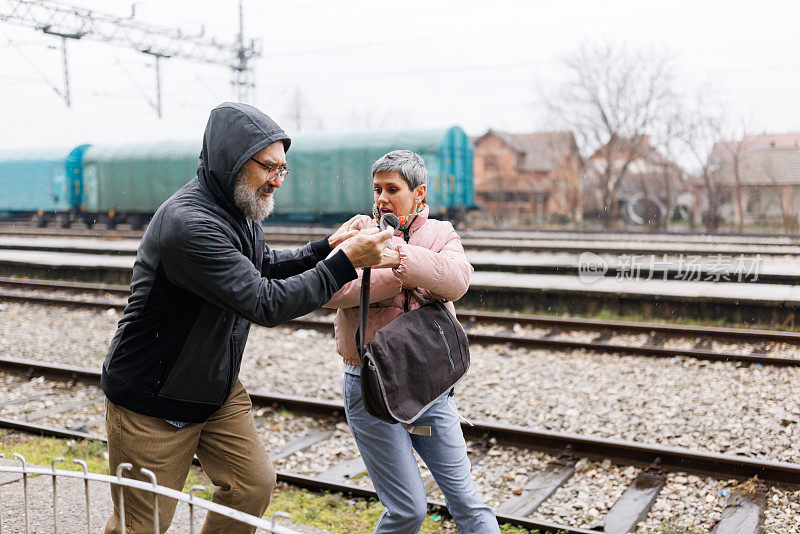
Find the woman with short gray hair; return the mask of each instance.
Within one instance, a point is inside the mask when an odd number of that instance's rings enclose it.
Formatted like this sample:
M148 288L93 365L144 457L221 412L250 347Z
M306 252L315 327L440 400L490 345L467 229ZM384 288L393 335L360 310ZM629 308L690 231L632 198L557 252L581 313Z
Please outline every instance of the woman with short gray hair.
M338 353L344 358L343 396L347 421L382 504L386 507L373 532L383 534L417 532L426 516L427 497L413 450L423 459L445 497L446 503L460 533L499 533L498 523L491 509L484 504L471 477L471 467L454 399L444 394L414 422L414 426L431 427L430 435L410 434L399 424L390 424L367 414L361 395L360 360L356 339L362 271L358 269L358 279L346 284L324 307L336 308L335 333ZM422 156L407 150L395 150L378 159L372 166L374 196L373 217L364 216L353 223L351 229L374 228L383 214L392 213L400 219L400 227L384 251L381 263L373 267L370 286L370 308L364 342L369 342L378 330L404 313L420 306L414 292L424 299L440 299L454 316L454 304L467 290L473 269L466 257L459 238L450 222L428 219L429 210L425 202L428 176Z

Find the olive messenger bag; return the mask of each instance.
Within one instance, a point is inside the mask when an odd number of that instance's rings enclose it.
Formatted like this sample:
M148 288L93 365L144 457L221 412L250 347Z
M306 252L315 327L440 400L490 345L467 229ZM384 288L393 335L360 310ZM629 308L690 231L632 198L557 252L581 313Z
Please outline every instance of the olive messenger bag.
M363 270L357 339L361 360L361 388L365 409L370 415L389 423L402 423L408 432L430 435L429 427L413 427L413 422L433 404L440 396L449 391L465 376L470 364L468 341L465 332L456 318L451 314L442 301L422 299L416 291L410 292L422 303L419 308L404 313L379 330L369 343L364 343L369 306L370 282L370 268ZM396 229L400 223L393 214L385 214L381 219L381 230L390 226Z

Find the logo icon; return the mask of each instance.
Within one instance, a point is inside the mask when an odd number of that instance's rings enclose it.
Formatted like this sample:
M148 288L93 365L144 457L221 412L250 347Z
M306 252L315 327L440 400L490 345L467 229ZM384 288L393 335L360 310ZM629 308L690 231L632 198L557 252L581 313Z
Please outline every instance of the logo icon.
M603 278L609 269L608 263L600 256L592 252L582 252L579 258L578 265L578 272L579 278L582 282L587 284L592 283Z

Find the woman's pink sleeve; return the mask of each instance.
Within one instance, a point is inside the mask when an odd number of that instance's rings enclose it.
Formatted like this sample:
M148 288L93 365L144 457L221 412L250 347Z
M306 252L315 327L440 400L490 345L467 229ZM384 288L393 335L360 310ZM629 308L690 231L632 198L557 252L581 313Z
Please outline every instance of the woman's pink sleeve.
M379 302L398 295L402 290L402 284L394 274L392 270L387 268L372 269L370 280L370 303ZM358 268L357 270L357 279L351 281L344 285L328 302L323 305L324 308L347 308L358 307L360 303L360 298L363 269Z
M455 301L462 297L468 290L473 268L467 259L460 239L450 223L446 223L449 228L448 238L443 248L438 252L419 246L404 244L399 246L400 266L393 270L398 279L406 286L423 288L438 296L450 301Z

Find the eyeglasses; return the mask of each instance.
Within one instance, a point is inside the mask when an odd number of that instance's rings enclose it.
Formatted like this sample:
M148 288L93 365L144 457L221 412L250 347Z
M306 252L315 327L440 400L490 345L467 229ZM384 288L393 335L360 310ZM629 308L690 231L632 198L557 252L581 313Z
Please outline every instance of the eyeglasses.
M264 163L252 157L249 159L256 163L263 168L268 171L268 179L274 179L278 176L283 181L289 173L290 169L284 165L280 165L272 163Z

